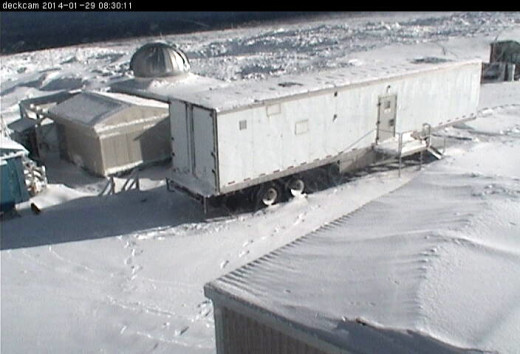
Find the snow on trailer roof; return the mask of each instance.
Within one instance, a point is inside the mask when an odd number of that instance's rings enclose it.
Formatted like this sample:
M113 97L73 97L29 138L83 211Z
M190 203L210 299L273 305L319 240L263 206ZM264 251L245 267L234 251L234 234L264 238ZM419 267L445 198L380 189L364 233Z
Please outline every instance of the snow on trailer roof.
M137 78L127 80L115 83L111 85L112 91L120 92L139 96L157 100L167 102L173 97L182 97L198 91L203 91L212 88L227 84L227 82L190 73L171 77L149 79Z
M250 106L260 105L292 96L307 94L328 89L332 90L341 87L386 79L396 78L404 75L424 72L457 66L466 65L470 63L482 63L478 60L454 61L437 58L423 58L410 61L371 63L330 70L268 78L264 80L237 81L215 87L210 87L203 91L186 92L181 95L171 95L171 99L178 99L220 111L230 111Z
M206 285L205 294L217 304L240 312L274 326L296 329L310 337L346 350L363 353L458 353L470 350L510 353L520 348L518 333L518 288L520 276L520 258L515 247L504 248L492 246L506 236L488 234L482 239L482 228L478 223L484 210L491 209L474 192L467 179L436 171L421 175L404 187L273 252ZM426 190L435 190L435 201L431 196Z

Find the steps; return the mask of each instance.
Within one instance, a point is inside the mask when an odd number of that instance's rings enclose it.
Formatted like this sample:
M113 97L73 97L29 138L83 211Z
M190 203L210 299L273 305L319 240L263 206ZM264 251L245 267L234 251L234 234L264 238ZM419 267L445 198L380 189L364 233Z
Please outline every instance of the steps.
M376 151L386 155L398 157L404 157L409 156L428 149L428 142L424 139L417 139L412 136L412 134L407 134L403 133L403 134L395 137L395 138L387 140L375 146Z
M431 126L428 124L424 124L421 132L412 131L399 133L393 138L379 143L374 146L375 151L386 156L391 160L396 159L399 161L399 172L401 172L402 160L405 157L420 153L427 152L438 160L442 159L443 153L436 148L431 143L432 139L431 130ZM422 164L422 154L421 156L421 166Z
M443 153L439 151L439 150L432 146L430 146L426 151L428 152L437 159L439 160L442 159L443 155Z

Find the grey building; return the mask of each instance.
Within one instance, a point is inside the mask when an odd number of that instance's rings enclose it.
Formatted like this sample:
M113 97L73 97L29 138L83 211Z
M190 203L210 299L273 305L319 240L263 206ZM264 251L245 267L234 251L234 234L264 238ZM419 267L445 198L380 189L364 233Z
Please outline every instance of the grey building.
M57 124L61 156L95 174L106 176L130 169L139 165L168 158L171 154L170 139L170 133L167 104L156 101L118 93L89 92L85 91L74 96L50 108L46 115Z
M483 81L509 81L520 80L520 42L512 40L504 40L502 41L496 41L491 43L489 64L488 62L483 65Z

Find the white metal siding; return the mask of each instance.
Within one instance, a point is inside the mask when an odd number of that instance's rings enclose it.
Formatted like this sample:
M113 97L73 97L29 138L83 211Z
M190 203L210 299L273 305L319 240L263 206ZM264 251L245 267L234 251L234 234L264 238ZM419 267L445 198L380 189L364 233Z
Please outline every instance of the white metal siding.
M335 156L353 149L369 146L375 141L375 130L377 118L377 96L372 89L363 87L339 92L327 92L320 95L303 96L296 99L279 103L280 113L269 115L269 106L262 106L243 111L238 111L219 115L218 128L220 182L222 190L233 184L250 180ZM247 120L247 130L239 130L239 123L243 120Z
M478 104L480 84L480 66L473 64L450 69L439 70L413 76L389 83L393 92L397 93L397 131L406 131L420 129L423 123L429 123L433 127L453 122L458 119L466 118L476 113L476 108Z
M237 184L338 155L352 150L371 146L376 141L379 97L397 95L396 132L420 130L425 122L435 127L469 117L475 112L478 101L480 68L476 64L453 68L449 68L349 87L340 88L336 91L327 90L320 94L302 96L248 109L219 114L218 127L220 186L225 190ZM247 129L240 130L240 121L247 121Z

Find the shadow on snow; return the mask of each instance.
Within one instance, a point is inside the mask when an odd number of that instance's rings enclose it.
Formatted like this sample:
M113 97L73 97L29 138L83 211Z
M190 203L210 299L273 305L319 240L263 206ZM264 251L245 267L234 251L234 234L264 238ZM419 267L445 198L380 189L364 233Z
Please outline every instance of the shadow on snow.
M204 222L204 214L200 205L179 194L166 192L163 186L147 191L139 191L135 190L109 196L80 198L44 210L38 215L27 215L2 222L1 237L1 250L24 248L87 240L91 240L128 234L160 227L173 227L185 223Z

